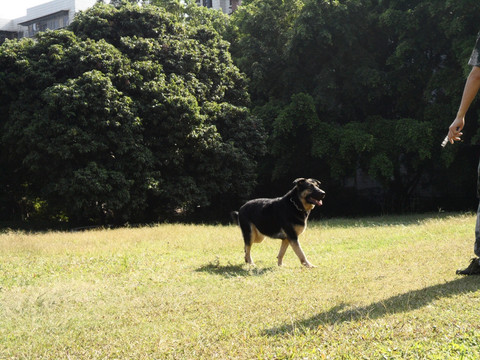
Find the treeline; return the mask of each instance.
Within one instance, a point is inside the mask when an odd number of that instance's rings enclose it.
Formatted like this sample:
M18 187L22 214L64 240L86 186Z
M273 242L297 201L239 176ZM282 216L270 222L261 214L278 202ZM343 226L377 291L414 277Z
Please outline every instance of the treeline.
M252 102L252 113L263 120L267 135L267 157L260 163L261 177L259 183L266 189L271 179L285 182L299 174L313 175L326 182L328 195L324 212L338 214L374 212L419 211L446 209L474 209L478 150L473 144L478 144L478 105L474 104L468 113L463 144L441 148L440 144L456 114L466 77L471 69L467 64L479 30L480 3L476 1L404 0L351 1L304 0L246 0L231 20L236 30L231 49L235 62L250 80L249 86Z
M67 30L42 32L35 40L6 41L0 48L0 217L8 221L40 219L85 224L161 221L178 218L185 220L222 220L244 200L253 196L278 196L287 190L296 177L314 177L323 181L327 194L323 213L330 215L447 209L470 209L475 200L478 123L478 107L475 103L468 114L464 143L440 149L440 144L457 110L468 69L467 62L476 38L480 5L477 1L410 1L246 0L232 16L174 0L152 0L150 5L139 6L135 1L116 1L108 5L100 3L79 15Z

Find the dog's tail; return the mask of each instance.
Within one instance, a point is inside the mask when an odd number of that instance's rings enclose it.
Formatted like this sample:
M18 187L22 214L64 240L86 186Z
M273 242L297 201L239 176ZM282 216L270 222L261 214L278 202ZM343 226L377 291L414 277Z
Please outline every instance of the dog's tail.
M232 211L230 214L231 217L233 221L236 225L239 225L239 215L238 211Z

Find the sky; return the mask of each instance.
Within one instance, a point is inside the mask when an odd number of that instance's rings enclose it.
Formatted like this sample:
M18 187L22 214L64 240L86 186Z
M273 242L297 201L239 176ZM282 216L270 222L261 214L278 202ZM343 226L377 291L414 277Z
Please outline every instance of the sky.
M26 15L26 9L31 7L45 3L51 0L0 0L0 18L5 19L12 19L24 16Z

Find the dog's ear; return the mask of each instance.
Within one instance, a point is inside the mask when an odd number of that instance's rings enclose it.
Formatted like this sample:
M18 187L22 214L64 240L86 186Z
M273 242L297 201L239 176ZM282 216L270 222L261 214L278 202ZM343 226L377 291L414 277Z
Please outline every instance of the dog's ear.
M298 178L294 180L293 183L294 184L298 186L300 184L305 182L307 180L304 178Z

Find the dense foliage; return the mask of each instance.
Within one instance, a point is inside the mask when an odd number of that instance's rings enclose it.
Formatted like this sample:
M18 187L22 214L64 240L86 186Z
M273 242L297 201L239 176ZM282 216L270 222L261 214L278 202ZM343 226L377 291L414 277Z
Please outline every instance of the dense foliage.
M475 199L476 164L478 152L470 144L478 138L476 121L478 106L472 106L468 115L464 144L441 150L440 145L456 113L469 67L467 63L477 35L480 3L475 1L416 0L412 1L381 0L300 0L294 1L272 0L246 0L233 17L233 25L238 30L232 42L232 53L237 64L249 77L254 113L261 117L268 132L268 155L264 162L270 164L263 169L261 183L275 182L275 192L297 173L326 180L330 191L327 206L338 206L337 211L344 214L353 208L355 212L366 212L365 206L368 201L373 211L425 210L471 206Z
M124 4L118 7L98 3L94 8L78 15L69 30L43 32L35 39L6 42L0 49L0 86L2 194L4 207L25 217L35 214L81 223L140 221L164 219L175 213L186 214L212 204L227 212L228 204L253 189L255 182L255 158L264 151L261 124L248 115L248 97L244 78L233 64L228 49L228 45L211 24L183 20L159 7Z

